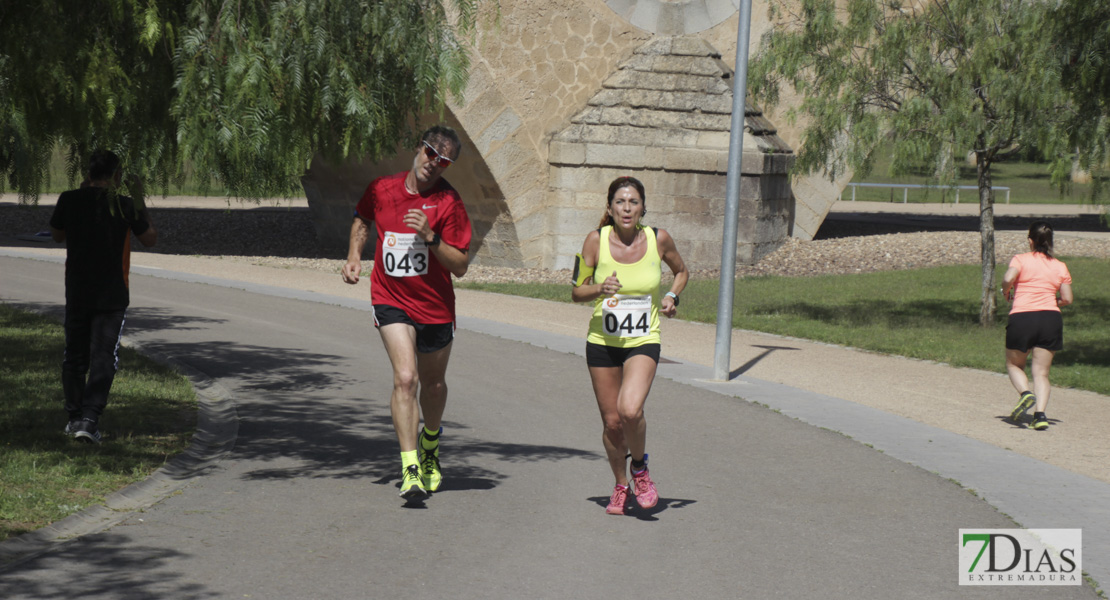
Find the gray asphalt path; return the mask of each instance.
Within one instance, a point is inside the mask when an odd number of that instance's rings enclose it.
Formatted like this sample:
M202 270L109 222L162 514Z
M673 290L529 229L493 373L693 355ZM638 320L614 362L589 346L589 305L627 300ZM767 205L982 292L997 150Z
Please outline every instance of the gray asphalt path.
M126 336L213 379L234 402L239 422L234 449L179 492L142 512L127 513L115 527L75 539L0 572L0 598L371 598L436 594L465 598L734 597L908 598L1000 597L1094 598L1089 586L1062 588L961 588L956 585L958 528L1014 528L1014 522L957 484L840 435L711 388L657 378L648 403L649 449L662 500L657 508L621 518L603 514L611 482L601 449L599 420L584 365L563 339L553 339L550 348L470 330L496 328L483 322L461 323L448 376L450 392L443 444L445 487L421 508L403 508L397 496L398 455L389 416L390 368L363 304L336 305L175 280L166 272L157 278L135 274ZM0 257L0 299L46 312L60 314L62 267L56 263ZM676 379L689 378L680 365L665 365ZM748 381L751 396L767 390Z

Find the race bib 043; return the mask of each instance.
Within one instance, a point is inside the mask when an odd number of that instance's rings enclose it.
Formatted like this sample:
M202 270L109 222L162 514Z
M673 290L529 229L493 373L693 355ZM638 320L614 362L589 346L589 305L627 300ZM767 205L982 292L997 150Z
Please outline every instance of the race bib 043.
M382 262L385 273L392 277L412 277L425 275L428 269L428 249L425 242L414 233L407 233L385 232L382 247Z
M652 299L651 295L631 296L618 295L602 300L602 328L605 335L621 337L642 337L650 334Z

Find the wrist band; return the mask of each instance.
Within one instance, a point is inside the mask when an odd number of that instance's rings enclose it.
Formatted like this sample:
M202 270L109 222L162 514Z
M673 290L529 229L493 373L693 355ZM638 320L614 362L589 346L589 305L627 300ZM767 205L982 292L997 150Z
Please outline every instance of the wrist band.
M678 295L671 291L669 291L664 295L667 296L672 297L674 300L674 305L676 308L679 306L680 300Z

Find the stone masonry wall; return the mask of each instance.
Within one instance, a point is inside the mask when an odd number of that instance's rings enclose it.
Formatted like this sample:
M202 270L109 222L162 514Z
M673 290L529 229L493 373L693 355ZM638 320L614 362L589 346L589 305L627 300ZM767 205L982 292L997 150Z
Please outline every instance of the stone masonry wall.
M639 6L636 0L501 0L498 18L486 20L475 43L470 82L462 98L450 100L443 115L429 115L421 120L421 127L442 121L458 129L464 141L463 158L444 175L463 195L476 231L472 259L476 264L500 266L554 266L566 261L555 258L571 243L562 237L582 239L583 231L562 233L556 225L585 207L568 203L553 181L559 171L548 164L551 141L601 88L602 84L635 49L658 36L643 19L655 10L649 2ZM374 176L407 168L414 149L398 148L399 158L376 164L353 161L345 165L327 165L315 160L303 182L317 221L321 242L345 248L353 208L366 185ZM722 51L722 61L733 60L738 16L724 16L729 0L703 0L713 4L712 26L696 34ZM712 197L682 192L676 202L681 214L692 214L692 207L704 204L714 211ZM753 45L765 26L765 0L755 0L752 25ZM723 178L719 186L695 175L680 187L701 190L718 189L718 201L723 202ZM682 4L684 10L696 16L685 4L662 0L659 14L671 9L665 4ZM633 162L612 169L620 174L636 168ZM762 242L752 241L752 256L760 255ZM664 200L652 216L663 218ZM604 194L608 179L594 193ZM603 204L593 203L599 216ZM666 182L648 189L661 190ZM824 213L818 208L803 213ZM572 220L576 227L585 219Z

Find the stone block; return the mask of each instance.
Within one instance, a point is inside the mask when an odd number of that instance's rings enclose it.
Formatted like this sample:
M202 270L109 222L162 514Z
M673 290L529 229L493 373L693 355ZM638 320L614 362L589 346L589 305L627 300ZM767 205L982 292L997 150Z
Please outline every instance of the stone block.
M764 155L769 150L774 149L769 146L758 136L752 135L749 129L745 128L742 148L745 153ZM762 170L762 160L761 158L759 169Z
M688 196L684 197L679 197L674 199L674 212L681 213L706 214L710 214L710 199Z
M721 150L728 150L732 134L728 131L704 131L698 133L697 140L697 147Z
M656 61L664 57L658 57L640 54L634 54L633 56L619 64L618 68L624 70L647 72L656 71Z
M586 158L586 145L581 143L572 143L552 141L549 146L549 151L548 160L553 164L557 164L580 165L584 163Z
M668 3L661 4L659 14L653 31L659 35L681 35L685 33L685 14L684 5Z
M773 159L775 163L770 173L788 175L796 160L796 155L792 154L776 154Z
M668 36L656 36L652 41L644 45L634 49L634 54L657 55L665 55L670 53L671 49L671 45L673 38ZM639 2L642 4L645 2Z
M589 168L579 168L559 167L550 171L549 186L555 189L569 190L576 192L595 192L599 190L607 190L609 183L617 176L609 174L608 170Z
M721 56L708 42L696 36L683 36L674 38L671 42L670 54L682 56L704 56L718 58Z
M586 156L585 163L592 166L608 166L635 169L644 167L644 147L637 145L616 145L591 143L586 145Z
M568 258L572 260L575 255L582 250L585 238L589 232L596 228L597 223L595 220L590 226L580 230L577 234L568 233L552 235L551 243L556 257L561 258ZM573 267L573 262L567 267L555 267L558 268L568 268Z
M741 177L739 193L739 197L743 199L758 199L762 197L763 191L763 181L761 177L757 176L753 176L745 174Z
M693 0L684 4L684 29L682 33L689 34L693 34L713 27L715 23L710 16L704 0Z
M547 191L544 197L543 206L548 208L555 207L574 207L578 206L578 195L581 193L563 189L552 189Z
M667 194L651 193L644 184L648 197L646 204L649 210L649 215L651 220L655 220L658 215L668 215L673 214L676 210L676 201L675 196Z
M633 25L646 31L657 31L657 25L663 5L657 2L647 2L641 0L635 7L629 16L628 21Z
M767 195L771 197L785 199L792 199L793 195L789 177L785 175L776 175L774 176L767 176L765 186L768 190Z
M537 187L520 196L508 200L505 212L497 217L499 221L505 221L506 228L511 228L512 223L534 214L543 212L546 208L548 203L547 190Z
M483 130L491 124L501 111L505 109L508 103L500 91L495 88L490 88L455 113L459 119L466 131L479 132Z
M610 107L600 108L596 109L599 111L597 123L602 125L621 126L631 124L632 117L640 111L634 111L630 108L626 107Z
M596 228L599 217L599 212L594 210L578 208L561 208L555 207L547 211L549 216L547 233L580 236L584 237L589 230Z
M767 161L771 159L766 153L760 152L750 152L745 148L742 155L742 173L746 176L756 176L763 175L767 165ZM745 136L746 140L749 136Z
M581 111L571 118L571 123L591 125L605 124L604 117L605 113L608 109L601 107L589 107Z
M548 231L548 218L544 211L538 211L530 215L517 221L516 231L517 237L522 243L536 240L547 235Z
M589 99L588 106L618 106L624 104L624 95L620 90L610 89L602 89Z
M665 167L665 149L660 147L653 146L645 148L644 155L644 168L660 170Z
M706 11L712 23L719 23L732 16L738 9L737 0L734 2L727 0L708 0L706 3Z
M461 105L452 108L465 108L478 97L489 89L494 88L494 77L486 66L479 63L469 71L466 89L464 91ZM453 105L449 100L448 104Z
M517 140L518 136L514 136L485 156L485 163L489 170L496 177L512 172L530 160L534 160L534 150L529 150L521 147Z
M487 127L474 139L474 143L480 154L486 155L494 144L503 141L512 135L522 124L521 119L512 108L507 107L496 116L493 122Z
M664 162L666 170L677 171L719 172L718 165L719 151L682 148L667 148L665 152Z
M818 215L807 203L795 202L795 216L794 221L793 236L806 240L811 240L816 234L820 226L823 219L823 215Z
M541 183L544 172L544 166L535 158L530 158L528 162L522 165L508 174L501 177L500 186L506 198L511 198L522 196L525 192Z
M637 6L637 0L605 0L605 4L618 15L628 21L631 16L633 11Z
M558 141L567 142L579 142L584 141L583 137L583 133L587 128L587 126L580 124L572 124L556 134L553 139Z
M715 95L707 96L703 94L688 92L674 92L661 97L654 98L654 102L641 104L641 106L650 106L667 110L700 111L704 113L731 115L732 109L732 102L731 95Z
M594 192L575 192L572 206L582 209L595 210L600 220L600 214L604 211L607 205L607 189L600 189Z
M726 195L726 176L723 174L709 173L698 173L691 188L696 196L707 198L724 198Z
M723 63L707 57L665 56L654 57L652 68L656 73L674 73L721 78L732 73L730 69L722 68Z

